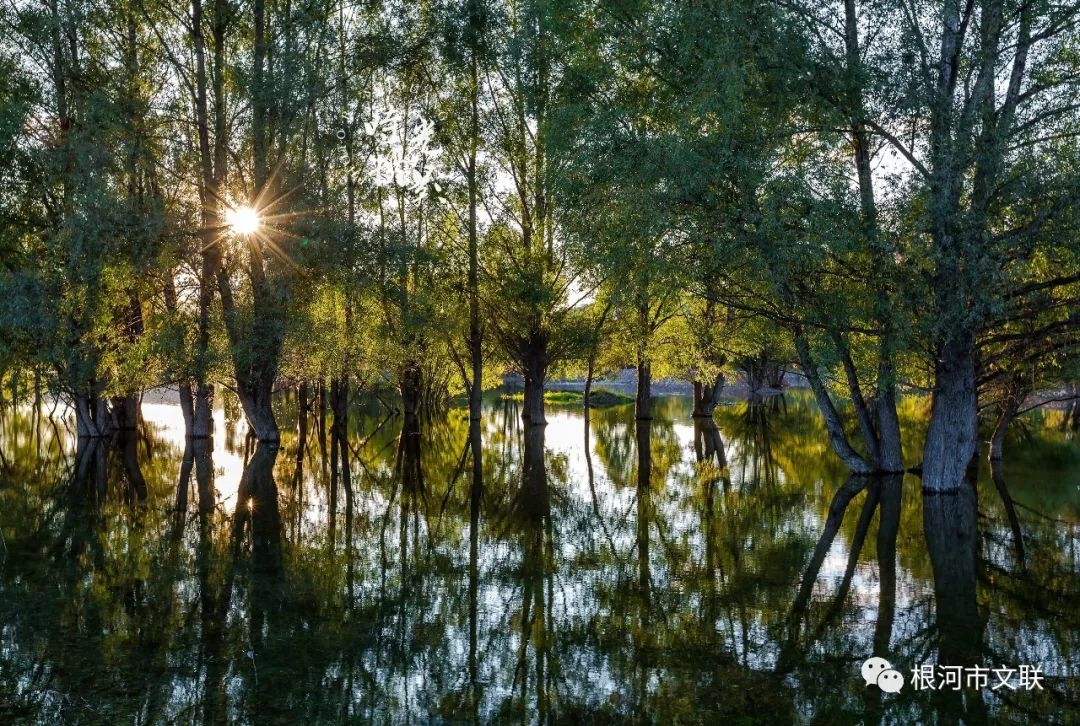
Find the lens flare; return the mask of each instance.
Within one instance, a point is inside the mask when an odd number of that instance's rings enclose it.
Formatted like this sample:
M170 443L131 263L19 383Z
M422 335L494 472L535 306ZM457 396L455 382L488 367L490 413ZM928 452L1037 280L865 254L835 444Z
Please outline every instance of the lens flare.
M226 214L226 221L233 232L242 235L248 235L258 231L260 224L260 220L258 212L253 208L249 206L240 206L230 210Z

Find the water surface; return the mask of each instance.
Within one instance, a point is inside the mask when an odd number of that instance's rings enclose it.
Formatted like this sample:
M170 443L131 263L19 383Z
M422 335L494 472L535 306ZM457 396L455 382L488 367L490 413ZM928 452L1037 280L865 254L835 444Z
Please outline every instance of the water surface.
M924 496L914 475L850 479L831 452L811 398L794 391L763 401L722 406L713 423L691 420L688 398L657 398L652 422L634 422L632 405L591 410L587 418L579 406L552 406L547 427L522 428L517 402L490 396L478 428L458 408L435 420L407 421L366 402L355 403L348 433L337 438L314 410L300 416L294 396L278 401L284 441L275 449L244 438L245 426L219 410L214 440L185 442L178 407L144 404L145 428L104 443L77 442L48 409L5 408L0 418L0 718L3 723L703 723L974 723L1078 720L1080 446L1056 427L1053 413L1029 416L1009 443L1006 463L954 497ZM1043 689L971 688L886 694L863 683L859 665L872 654L884 657L908 678L918 664L1040 666ZM927 402L904 401L905 448L916 453Z

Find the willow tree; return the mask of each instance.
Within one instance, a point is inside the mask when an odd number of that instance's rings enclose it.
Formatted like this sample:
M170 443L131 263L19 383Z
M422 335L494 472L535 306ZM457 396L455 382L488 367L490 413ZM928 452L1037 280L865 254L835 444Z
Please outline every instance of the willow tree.
M1075 154L1061 142L1071 137L1076 118L1075 101L1080 81L1074 71L1079 6L990 0L968 3L946 0L939 13L909 13L906 4L888 5L887 22L898 30L895 41L875 35L889 72L870 93L864 124L907 163L912 197L918 197L919 224L908 255L923 260L928 298L922 328L929 342L934 395L921 468L925 488L953 490L959 487L978 444L979 338L995 326L1005 304L1071 281L1068 274L1054 275L1033 286L1007 272L1023 270L1056 245L1049 237L1055 221L1078 205L1074 165L1062 162Z
M545 425L543 390L551 365L568 353L568 339L562 333L573 302L567 294L572 274L567 267L569 253L558 233L557 200L552 198L553 159L549 147L553 115L562 100L559 93L565 36L555 31L566 28L570 8L542 0L531 0L506 7L506 16L493 40L499 71L489 80L491 154L498 173L487 196L493 219L490 240L494 281L489 324L507 358L524 377L524 404L521 416L532 425Z
M559 123L560 156L566 160L561 178L569 197L577 200L572 226L585 263L606 279L637 315L638 417L646 417L652 342L661 322L689 308L703 316L690 324L701 343L726 319L717 312L728 305L723 295L727 279L761 280L762 256L748 240L756 221L752 198L771 172L783 131L780 121L790 114L788 79L771 59L791 50L773 7L763 3L680 3L659 1L632 4L592 3L589 21L579 33L571 62L573 82L566 84L573 93ZM702 346L697 368L699 413L712 404L719 390L723 353L710 344ZM686 290L700 303L687 306ZM757 255L757 265L739 266Z
M238 398L255 435L261 440L275 441L279 435L271 403L287 329L290 291L298 275L293 218L299 212L292 197L303 182L296 169L303 169L301 140L315 122L306 89L323 72L318 62L329 40L328 6L294 7L290 4L270 7L258 0L251 7L251 35L246 38L233 10L224 0L216 0L211 23L213 42L213 148L211 152L204 31L201 5L194 5L191 32L195 53L195 113L199 153L203 248L204 252L200 298L200 350L207 347L211 277L217 285ZM231 73L247 81L232 92L246 99L241 134L227 127L227 77ZM250 230L227 224L231 212L250 206L258 217L258 226ZM200 381L195 413L210 409ZM240 161L231 180L226 168L230 156Z
M481 395L483 390L484 338L481 304L481 273L482 199L485 171L482 153L488 140L484 123L488 111L483 88L491 73L492 51L490 40L497 11L487 0L469 0L463 3L447 3L441 10L439 29L441 37L441 60L439 84L444 88L438 107L438 141L447 151L447 164L464 188L464 213L456 212L464 223L454 226L462 230L465 241L465 288L468 299L468 328L466 336L468 366L461 365L461 374L469 399L470 418L479 420L481 413Z
M161 209L156 200L149 85L157 67L143 56L147 45L135 8L125 3L106 8L74 3L48 3L41 7L18 5L4 11L3 23L16 31L22 53L11 111L16 112L31 97L38 101L33 117L24 117L14 173L21 198L11 218L20 230L14 246L26 265L3 282L9 299L5 331L49 377L50 386L73 401L79 438L103 436L116 426L132 427L137 419L137 389L151 383L155 373L146 344L143 305L158 261Z

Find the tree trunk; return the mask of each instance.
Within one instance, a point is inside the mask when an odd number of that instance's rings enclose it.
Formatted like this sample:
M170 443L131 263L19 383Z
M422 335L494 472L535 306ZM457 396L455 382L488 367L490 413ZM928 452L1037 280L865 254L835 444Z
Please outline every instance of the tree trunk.
M294 488L298 490L302 483L303 473L303 466L307 441L308 427L308 385L306 381L298 383L297 392L297 446L293 482Z
M481 405L483 364L482 357L482 341L479 316L479 268L477 211L478 203L477 155L480 133L478 104L479 88L477 49L473 47L470 60L470 74L471 78L470 95L471 114L470 147L467 170L469 202L468 237L469 259L468 281L469 293L469 317L470 321L469 340L472 371L472 380L470 392L470 419L477 420L481 417Z
M188 438L192 437L194 426L194 399L191 384L187 381L183 381L178 384L178 392L181 411L185 426L185 431Z
M413 361L407 361L403 367L400 377L399 389L402 399L403 411L406 416L416 416L420 411L423 387L422 374L419 364Z
M865 445L870 459L874 463L876 468L880 469L880 454L878 446L877 435L874 429L871 413L862 392L854 362L851 357L847 342L841 334L833 334L833 339L841 359L860 430Z
M965 482L962 470L960 480L947 496L924 489L923 500L924 532L934 578L934 590L939 640L938 662L943 665L962 666L978 663L982 653L982 627L977 600L977 513L974 487Z
M468 668L473 721L479 723L479 719L478 636L478 586L479 582L478 551L480 507L483 493L483 477L482 444L479 420L473 418L470 422L469 442L472 455L472 476L470 490L469 556L468 573L468 607L469 629Z
M1068 385L1067 389L1069 393L1073 398L1066 406L1064 414L1059 426L1059 430L1063 432L1070 430L1068 429L1076 430L1080 429L1080 419L1078 419L1078 413L1080 413L1080 401L1075 397L1080 396L1080 386L1074 383Z
M218 190L224 179L224 120L226 112L224 94L220 81L222 71L225 18L220 0L215 3L213 23L214 58L213 80L215 125L214 149L212 154L210 143L210 118L208 98L208 78L203 30L203 0L193 0L191 31L196 63L195 82L195 110L199 155L200 184L199 191L202 214L200 234L201 244L201 266L199 280L197 355L192 422L189 432L193 438L209 438L213 433L213 386L207 381L207 368L209 364L210 312L215 282L221 262L221 252L218 244L220 207Z
M637 379L635 409L635 417L639 420L651 420L651 365L643 356L639 356L637 367Z
M524 401L522 417L529 425L546 425L544 398L544 385L546 377L548 359L547 340L545 336L534 331L527 346L523 368L524 380Z
M943 346L935 367L935 386L929 423L924 446L922 470L923 489L930 491L953 491L961 488L966 470L975 453L977 445L977 402L974 353L970 341L953 341Z
M897 538L900 524L904 474L899 472L883 474L878 483L881 489L879 504L879 521L877 537L877 554L879 566L879 582L878 615L875 628L873 653L880 657L886 657L889 650L895 620L897 573Z
M899 420L896 407L896 390L892 363L888 358L891 354L883 350L880 363L875 408L877 424L879 459L878 468L884 472L894 473L904 471L903 452Z
M522 418L531 425L546 425L543 383L530 376L526 378L524 388L524 398Z
M130 431L137 429L140 413L139 396L135 394L129 394L124 396L114 397L112 401L112 423L117 430Z
M261 442L275 442L279 440L280 436L272 406L273 387L271 382L261 379L251 383L246 383L238 380L238 392L242 408L256 438Z
M1001 407L994 431L991 437L989 455L990 460L1002 460L1003 444L1008 428L1018 411L1021 397L1010 390L1005 401Z
M587 364L587 372L583 390L583 404L585 408L589 408L591 404L591 395L595 370L595 360L594 355L590 355Z
M808 340L800 331L796 331L795 346L799 356L801 365L814 394L825 423L833 450L851 472L861 474L871 473L873 467L851 447L839 415L823 383L810 355Z
M76 428L78 438L101 438L104 434L104 421L98 419L99 409L96 398L89 395L79 395L72 398L76 416Z
M725 378L722 373L717 375L712 385L695 380L693 384L694 388L694 395L693 418L711 418L720 400L721 394L725 385Z
M118 435L120 448L122 455L123 466L128 487L126 494L127 501L132 504L143 503L147 499L148 493L147 483L138 460L138 438L136 432L131 429L124 429Z
M205 382L197 382L195 388L193 424L191 434L192 438L210 438L213 434L213 412L214 386Z
M1016 510L1015 503L1009 491L1003 475L1000 458L996 459L991 458L990 463L991 478L1001 498L1006 511L1013 537L1017 560L1022 571L1026 569L1026 561L1022 527Z
M179 537L182 533L188 507L191 475L194 463L194 448L189 438L185 443L178 480L174 511L176 527L175 536Z

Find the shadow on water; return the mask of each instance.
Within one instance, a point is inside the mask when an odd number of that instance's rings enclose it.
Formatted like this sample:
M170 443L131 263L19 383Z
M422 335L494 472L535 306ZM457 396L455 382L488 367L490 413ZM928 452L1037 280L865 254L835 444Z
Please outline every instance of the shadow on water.
M632 407L551 406L548 426L522 426L517 402L490 397L480 422L455 409L442 418L399 417L321 386L280 400L281 447L258 444L227 418L219 439L174 439L168 410L147 408L145 426L109 440L72 441L38 411L26 409L0 420L0 723L367 723L371 722L694 723L963 723L1080 718L1074 657L1080 646L1078 525L1068 487L1080 477L1069 456L1035 488L1033 468L995 464L956 496L923 496L914 475L848 478L832 457L812 401L801 393L721 407L713 420L691 419L689 399L656 399L651 421L635 421ZM1046 675L1043 691L968 688L888 694L863 684L859 665L872 654L886 659L908 677L917 665L1040 665Z

